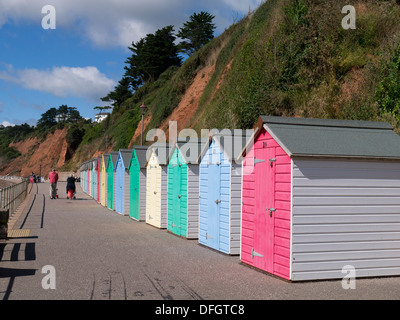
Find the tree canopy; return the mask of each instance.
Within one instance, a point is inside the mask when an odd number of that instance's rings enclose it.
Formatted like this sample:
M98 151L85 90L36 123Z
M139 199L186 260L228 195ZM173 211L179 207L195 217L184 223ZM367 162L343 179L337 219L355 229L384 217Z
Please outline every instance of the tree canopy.
M82 118L78 110L74 107L69 107L66 105L62 105L58 108L52 108L48 109L45 113L43 113L37 123L37 127L42 128L49 128L59 123L73 123L78 121Z
M207 12L202 11L202 12L191 15L189 21L185 22L183 26L176 35L183 40L178 47L179 51L184 53L190 56L204 45L214 38L214 31L216 27L212 22L215 17Z
M118 84L109 94L101 99L103 101L112 102L113 106L120 106L122 102L131 97L136 90L146 83L156 81L162 73L172 66L179 67L182 63L182 59L179 55L180 52L188 55L192 54L212 39L215 27L213 20L215 16L203 11L199 13L194 13L179 31L176 36L174 35L174 26L170 25L158 30L153 34L148 34L143 38L136 42L132 42L132 46L128 47L132 54L125 62L125 72ZM175 45L176 37L177 36L183 40L181 43Z
M126 60L125 73L124 78L128 79L133 90L137 90L142 85L147 82L151 82L157 80L162 73L171 66L180 66L182 62L180 57L178 55L178 50L177 46L174 42L176 38L173 34L174 28L173 26L167 26L156 31L155 34L149 34L128 48L132 51L132 56Z
M106 96L100 99L105 102L112 102L113 106L119 105L124 101L132 96L131 85L131 81L128 77L124 76L119 82L117 86Z

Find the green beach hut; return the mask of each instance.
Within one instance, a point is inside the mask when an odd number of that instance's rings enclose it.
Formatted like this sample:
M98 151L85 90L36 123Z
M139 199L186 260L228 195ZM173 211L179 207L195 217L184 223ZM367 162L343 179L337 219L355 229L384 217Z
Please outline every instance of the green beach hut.
M131 160L129 165L130 187L130 195L129 216L133 219L139 221L145 221L146 217L146 180L147 156L148 146L134 146L132 152Z
M174 149L168 165L168 217L167 230L176 235L189 239L197 239L199 226L199 167L202 143L206 144L208 140L203 140L194 138L188 139L179 139L173 146Z

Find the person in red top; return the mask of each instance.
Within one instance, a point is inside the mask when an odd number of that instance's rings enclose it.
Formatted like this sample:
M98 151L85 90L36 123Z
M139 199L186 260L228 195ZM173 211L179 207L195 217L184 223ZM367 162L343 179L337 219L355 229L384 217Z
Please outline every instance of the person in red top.
M50 190L50 198L53 199L56 197L57 191L58 174L54 168L49 174Z

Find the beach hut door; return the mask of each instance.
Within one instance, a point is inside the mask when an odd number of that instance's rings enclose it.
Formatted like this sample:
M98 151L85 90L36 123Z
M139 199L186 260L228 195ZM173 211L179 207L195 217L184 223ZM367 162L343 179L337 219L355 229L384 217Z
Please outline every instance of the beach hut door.
M113 169L109 169L107 173L108 174L107 185L108 183L107 190L107 206L110 208L112 208L113 196L113 173L112 175ZM111 163L111 160L110 161Z
M140 175L139 177L140 170L139 166L136 162L132 167L130 180L131 178L130 191L130 216L135 219L139 220L139 187L140 189L139 183Z
M275 170L276 166L275 147L262 147L264 148L255 149L255 159L264 159L267 161L255 161L254 165L256 181L256 187L255 191L256 195L255 212L255 223L254 248L252 248L252 258L254 262L254 266L266 271L273 273L274 239L274 223L276 210L275 207Z
M208 224L206 236L207 245L215 249L219 250L219 232L220 224L219 220L220 216L221 196L220 187L221 182L220 180L221 172L221 168L220 164L214 163L208 166L209 184L208 207L209 209Z
M123 210L124 210L123 206L124 192L124 169L123 165L121 161L118 162L117 173L117 190L116 207L116 211L122 214L124 213Z
M172 165L171 169L174 183L172 184L173 189L172 193L173 197L173 205L174 209L172 213L171 230L174 234L178 235L182 235L181 224L181 216L182 182L182 168L178 161L178 156L177 158L177 164Z

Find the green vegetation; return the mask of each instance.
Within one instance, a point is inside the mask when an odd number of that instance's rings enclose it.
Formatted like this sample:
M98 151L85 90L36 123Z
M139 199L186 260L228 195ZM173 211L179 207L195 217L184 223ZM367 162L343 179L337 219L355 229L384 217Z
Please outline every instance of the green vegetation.
M41 117L38 121L36 127L38 131L45 131L50 128L60 123L60 124L73 123L77 122L82 119L79 112L76 108L72 107L68 107L67 105L62 105L57 108L51 108L41 115Z
M212 22L215 17L207 12L202 11L202 12L191 15L189 21L185 22L183 26L176 35L180 38L184 39L178 46L179 51L184 53L189 56L198 50L207 43L214 38L214 31L216 27Z
M76 162L81 163L98 150L112 149L116 150L128 147L141 119L140 105L145 102L151 119L147 129L159 127L178 105L183 95L201 69L208 65L214 65L215 70L202 95L192 124L199 133L201 128L252 128L260 114L284 116L389 121L400 133L400 11L399 0L356 0L351 3L356 9L356 29L343 30L341 23L343 17L342 8L350 3L342 0L270 0L263 2L257 10L248 14L217 37L206 43L186 48L191 55L180 65L176 59L173 63L161 66L154 64L154 73L140 66L146 66L137 53L147 56L146 42L172 49L172 57L177 53L176 49L163 42L173 40L172 26L164 28L164 38L156 41L157 35L150 35L131 47L133 55L127 62L127 73L112 93L105 97L105 101L113 101L114 108L110 116L100 124L82 122L80 126L69 125L68 140L70 145L76 148ZM139 144L140 137L134 142Z
M0 127L0 161L9 161L19 156L20 154L18 150L9 146L11 143L15 143L20 141L24 139L31 134L35 129L27 124L22 124L24 125L19 125L7 127Z
M392 104L397 101L399 72L396 65L400 26L400 9L395 1L357 1L353 3L357 12L357 28L353 30L344 30L340 24L344 16L341 12L342 7L348 3L344 1L313 1L309 0L283 1L276 0L264 3L252 16L246 31L242 32L239 39L243 44L233 60L231 69L217 94L203 106L206 111L202 124L208 127L227 127L248 128L253 126L255 121L260 114L326 118L340 118L374 120L387 119L387 113L397 109ZM394 52L390 61L386 63L388 52ZM393 119L397 127L398 119ZM382 65L386 66L381 73Z
M107 124L97 124L85 134L83 144L88 144L94 139L98 139L97 145L105 145L107 141L112 141L115 149L127 147L141 119L139 107L144 100L152 117L148 128L156 128L167 118L178 105L183 95L200 69L209 63L215 63L215 71L201 97L198 110L192 122L196 122L195 129L200 132L200 128L251 128L260 114L325 118L374 120L389 120L395 127L399 127L398 112L399 76L400 8L396 1L355 1L354 5L357 12L357 28L353 30L344 30L341 25L343 6L349 4L344 1L302 0L272 0L263 3L255 12L251 13L196 51L179 67L170 67L155 80L146 83L137 89L135 93L115 108Z
M390 60L386 63L382 69L382 76L377 87L376 92L376 99L379 105L382 112L390 113L397 118L400 116L400 46L397 46L394 50L390 57Z

